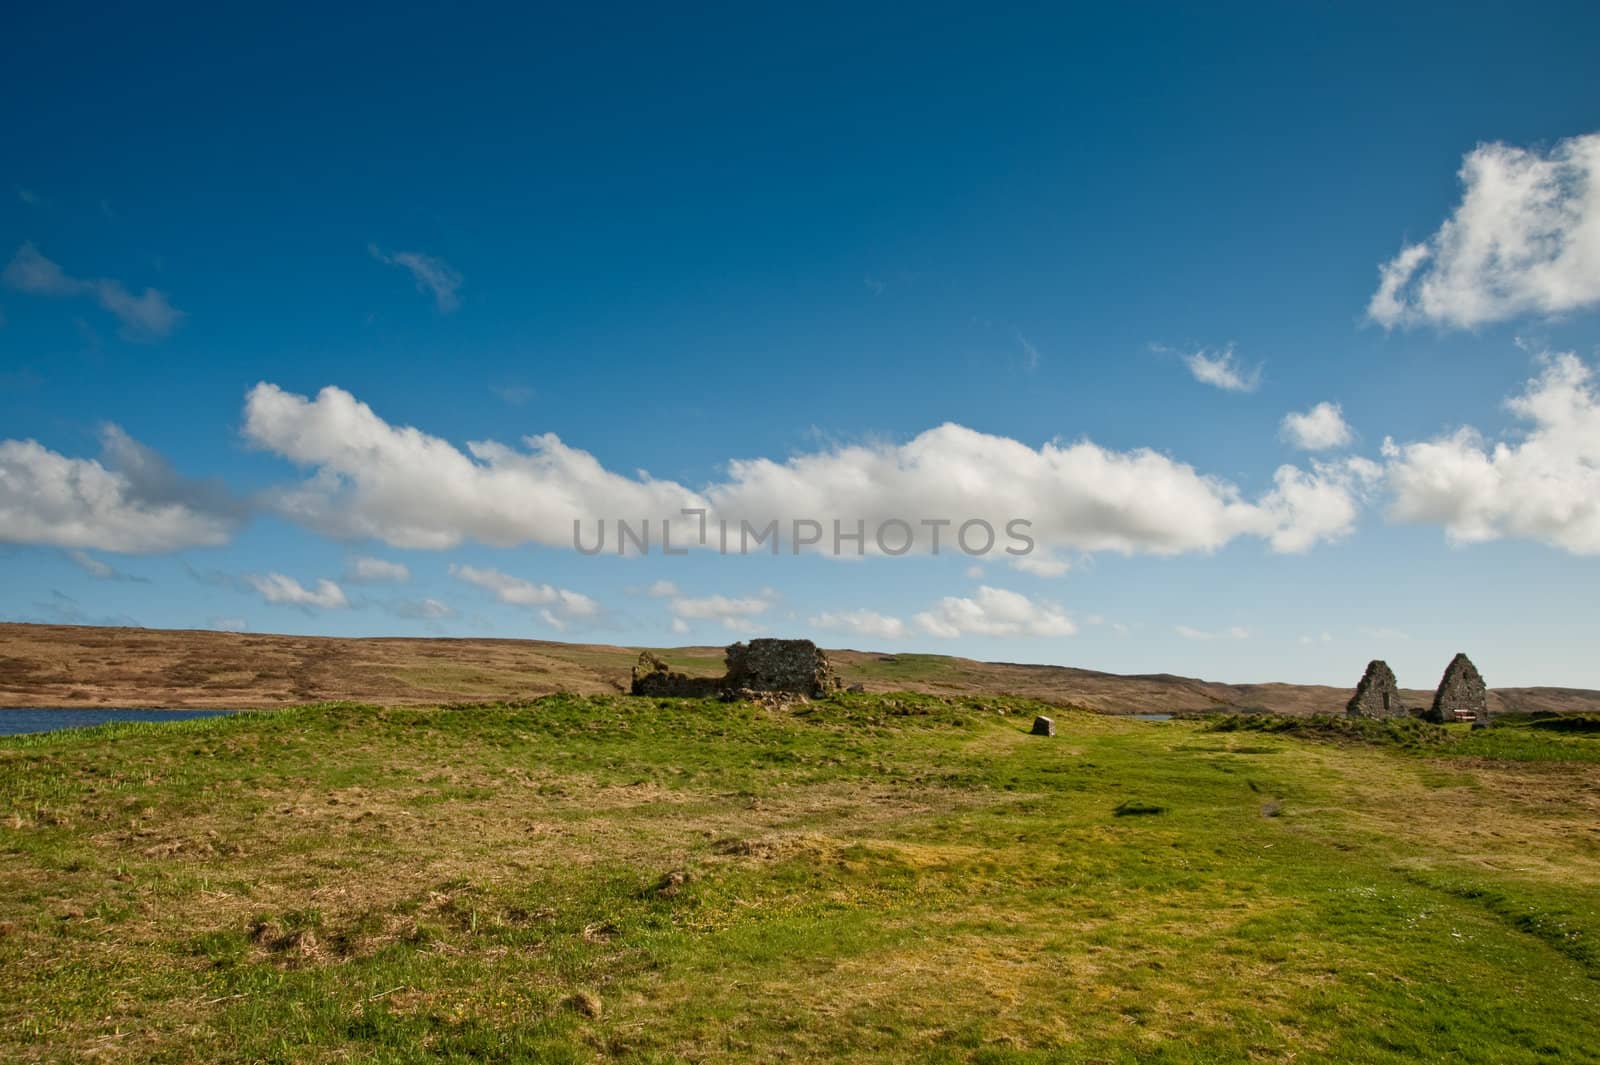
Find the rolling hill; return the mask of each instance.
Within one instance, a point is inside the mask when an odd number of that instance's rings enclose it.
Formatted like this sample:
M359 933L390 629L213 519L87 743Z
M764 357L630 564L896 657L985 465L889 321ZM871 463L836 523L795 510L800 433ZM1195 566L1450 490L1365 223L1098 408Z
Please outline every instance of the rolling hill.
M242 633L0 623L0 706L51 707L263 708L344 699L398 706L531 697L562 691L591 695L624 691L639 648L515 639L337 638ZM1224 711L1268 711L1292 715L1342 712L1350 689L1281 683L1227 684L1166 674L1121 675L1063 666L981 662L953 656L879 653L847 649L828 652L845 680L876 691L897 690L941 694L1011 694L1113 714ZM1600 711L1600 691L1532 686L1491 691L1493 712ZM682 647L658 652L679 670L710 675L722 672L721 647ZM1408 702L1426 706L1432 692L1407 689ZM1352 681L1364 663L1351 663Z

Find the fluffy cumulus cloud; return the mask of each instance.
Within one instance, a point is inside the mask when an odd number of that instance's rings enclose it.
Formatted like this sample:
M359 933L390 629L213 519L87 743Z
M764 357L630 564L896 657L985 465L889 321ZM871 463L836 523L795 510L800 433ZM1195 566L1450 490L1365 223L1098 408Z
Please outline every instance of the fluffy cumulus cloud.
M1078 627L1058 606L1037 601L1019 593L986 585L980 587L973 597L945 597L933 608L915 615L914 622L924 633L941 638L956 638L968 636L1013 637L1064 637L1073 635Z
M856 636L887 639L899 639L906 635L907 627L901 619L871 610L825 612L810 618L810 624L816 628L846 633Z
M225 543L244 512L219 485L181 478L164 459L112 425L102 430L102 454L99 460L66 457L31 440L0 440L0 542L44 545L70 549L93 549L126 554L144 554Z
M1252 392L1259 388L1262 372L1261 366L1247 368L1237 359L1234 349L1230 346L1215 353L1205 350L1199 350L1183 356L1185 364L1196 381L1227 391Z
M1406 247L1380 268L1380 283L1367 308L1371 318L1386 327L1423 323L1465 329L1526 314L1560 314L1600 304L1600 133L1560 140L1547 152L1498 143L1482 144L1465 156L1460 173L1464 194L1452 214L1429 239Z
M1281 553L1304 553L1320 541L1340 539L1354 528L1363 501L1374 486L1381 481L1383 470L1379 464L1363 458L1353 457L1336 462L1313 462L1310 472L1288 465L1279 467L1274 478L1275 488L1268 498L1280 517L1269 539L1273 549Z
M491 592L498 601L511 605L538 608L539 617L558 631L565 631L572 622L597 618L602 612L599 602L583 594L551 585L531 582L494 569L452 564L449 572L460 580Z
M1310 471L1287 465L1277 469L1271 489L1250 501L1233 485L1152 450L1113 451L1084 440L1035 447L948 423L900 445L858 445L794 457L782 463L764 459L732 462L729 481L707 490L714 513L741 520L860 519L871 529L888 519L983 519L1000 531L1017 516L1028 519L1036 550L1172 554L1214 550L1241 536L1260 537L1278 551L1301 552L1319 541L1347 535L1359 511L1358 498L1370 470L1346 463L1314 465ZM916 529L918 548L930 548L934 530ZM942 546L949 551L956 530L942 529Z
M404 268L411 273L418 291L432 296L439 312L447 314L459 309L460 303L457 292L464 282L462 276L443 260L418 252L405 252L385 253L375 245L369 245L369 253L379 262Z
M270 604L291 605L305 608L340 609L350 606L348 600L340 585L326 578L318 580L314 588L307 588L295 579L275 572L262 575L247 575L244 579L247 584L255 589Z
M786 459L734 459L724 478L698 491L641 473L633 478L606 470L591 454L568 446L552 434L527 437L520 449L489 441L470 442L464 449L412 427L392 426L351 394L331 386L310 399L264 383L249 392L243 430L250 442L310 469L308 479L270 494L273 507L291 519L338 538L375 538L405 548L449 548L469 539L500 547L536 542L570 548L580 523L591 545L597 520L654 516L658 551L660 521L674 519L673 543L692 544L699 520L680 518L683 508L705 508L710 522L763 529L776 520L787 551L796 522L819 522L823 551L830 548L835 520L847 534L865 525L865 554L898 553L906 533L894 528L883 544L873 534L891 520L908 523L912 551L954 551L961 522L985 521L998 535L993 555L1008 561L1004 547L1026 548L1004 531L1015 518L1032 522L1025 530L1047 569L1061 571L1055 553L1069 551L1171 554L1214 550L1239 537L1260 538L1279 551L1296 551L1348 534L1357 513L1363 470L1344 463L1281 467L1271 488L1252 500L1231 484L1154 450L1108 450L1089 441L1049 442L1038 448L950 423L931 429L904 443L846 445ZM982 545L982 530L975 526L967 542Z
M311 399L261 383L247 397L243 432L251 443L314 470L308 482L273 493L273 504L285 515L322 532L342 538L376 538L397 547L442 549L473 539L498 547L534 542L571 547L575 521L592 522L597 516L676 515L682 507L700 505L697 495L673 483L623 477L605 470L589 453L567 447L553 435L528 437L523 451L490 441L469 443L464 450L415 428L392 426L347 392L330 386Z
M139 341L148 341L169 335L183 319L184 313L173 307L165 293L148 287L139 295L132 292L121 282L110 278L84 279L70 276L55 262L47 258L31 243L23 243L0 277L8 287L31 294L61 297L88 296L120 321L124 338Z
M382 559L364 556L359 556L350 560L345 570L345 580L352 583L405 583L411 579L410 569L404 564Z
M1352 432L1344 419L1340 405L1329 402L1321 402L1305 412L1291 412L1284 417L1281 424L1281 433L1284 439L1294 446L1304 450L1327 450L1346 446L1352 441Z
M1490 443L1469 426L1428 441L1400 444L1385 440L1388 486L1393 496L1390 516L1399 521L1441 524L1452 542L1473 543L1513 537L1538 541L1581 555L1600 554L1600 399L1591 369L1571 353L1542 356L1542 372L1506 405L1528 428L1516 438Z

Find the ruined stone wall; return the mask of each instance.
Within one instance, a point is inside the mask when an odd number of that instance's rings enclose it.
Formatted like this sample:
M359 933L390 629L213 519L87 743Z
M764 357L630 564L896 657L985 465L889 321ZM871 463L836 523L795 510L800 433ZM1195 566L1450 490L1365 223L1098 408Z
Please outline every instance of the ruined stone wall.
M808 640L755 639L746 644L736 643L727 648L728 673L724 680L727 688L787 692L811 696L820 696L839 689L839 684L825 653Z
M1457 720L1458 711L1472 714L1475 721L1484 722L1488 721L1487 687L1479 671L1464 653L1458 653L1450 663L1441 680L1428 715L1428 720L1441 723Z
M676 697L709 697L715 695L722 686L722 678L695 677L671 670L667 664L649 651L643 651L632 671L630 691L633 695Z
M693 677L670 670L667 664L647 650L642 653L632 672L631 693L637 695L679 697L706 697L733 692L778 692L818 698L839 689L840 683L825 654L809 640L756 639L747 643L735 643L726 649L727 674L720 678Z
M1402 702L1395 675L1387 663L1381 660L1373 660L1369 664L1346 708L1347 715L1376 718L1401 717L1408 713Z

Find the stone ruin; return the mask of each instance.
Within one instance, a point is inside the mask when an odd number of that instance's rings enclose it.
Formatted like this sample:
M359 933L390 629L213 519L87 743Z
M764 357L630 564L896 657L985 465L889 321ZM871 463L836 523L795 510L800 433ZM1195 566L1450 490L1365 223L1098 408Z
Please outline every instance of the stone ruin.
M840 681L832 670L827 655L808 640L755 639L747 643L735 643L726 649L727 674L724 680L727 688L785 692L815 697L828 694L839 689Z
M1475 723L1487 723L1489 716L1487 702L1487 687L1480 673L1464 653L1458 653L1451 661L1444 673L1427 716L1428 720L1438 723L1458 721L1471 721Z
M667 663L651 652L647 650L642 652L631 673L630 694L645 696L696 697L712 697L723 687L722 678L692 676L671 670Z
M819 697L840 690L841 684L824 653L810 640L786 640L765 638L732 644L726 648L726 674L722 677L695 677L672 671L666 663L649 651L643 651L632 672L630 691L633 695L738 699L751 698L761 694L776 694L800 698Z
M1385 718L1406 716L1408 712L1402 702L1395 675L1384 660L1373 660L1369 664L1346 708L1347 715L1354 717Z

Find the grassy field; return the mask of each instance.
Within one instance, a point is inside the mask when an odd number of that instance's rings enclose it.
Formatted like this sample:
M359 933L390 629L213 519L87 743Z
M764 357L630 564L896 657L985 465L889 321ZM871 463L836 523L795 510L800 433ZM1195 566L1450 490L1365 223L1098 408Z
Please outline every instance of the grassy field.
M1378 735L1304 722L1284 730L1257 720L1149 723L1058 710L1056 738L1027 735L1036 705L1016 698L845 695L784 713L744 704L557 695L522 704L400 709L338 704L156 726L117 726L0 740L0 1060L225 1062L664 1061L1205 1062L1595 1061L1600 1043L1600 737L1525 723L1472 733L1417 727Z

